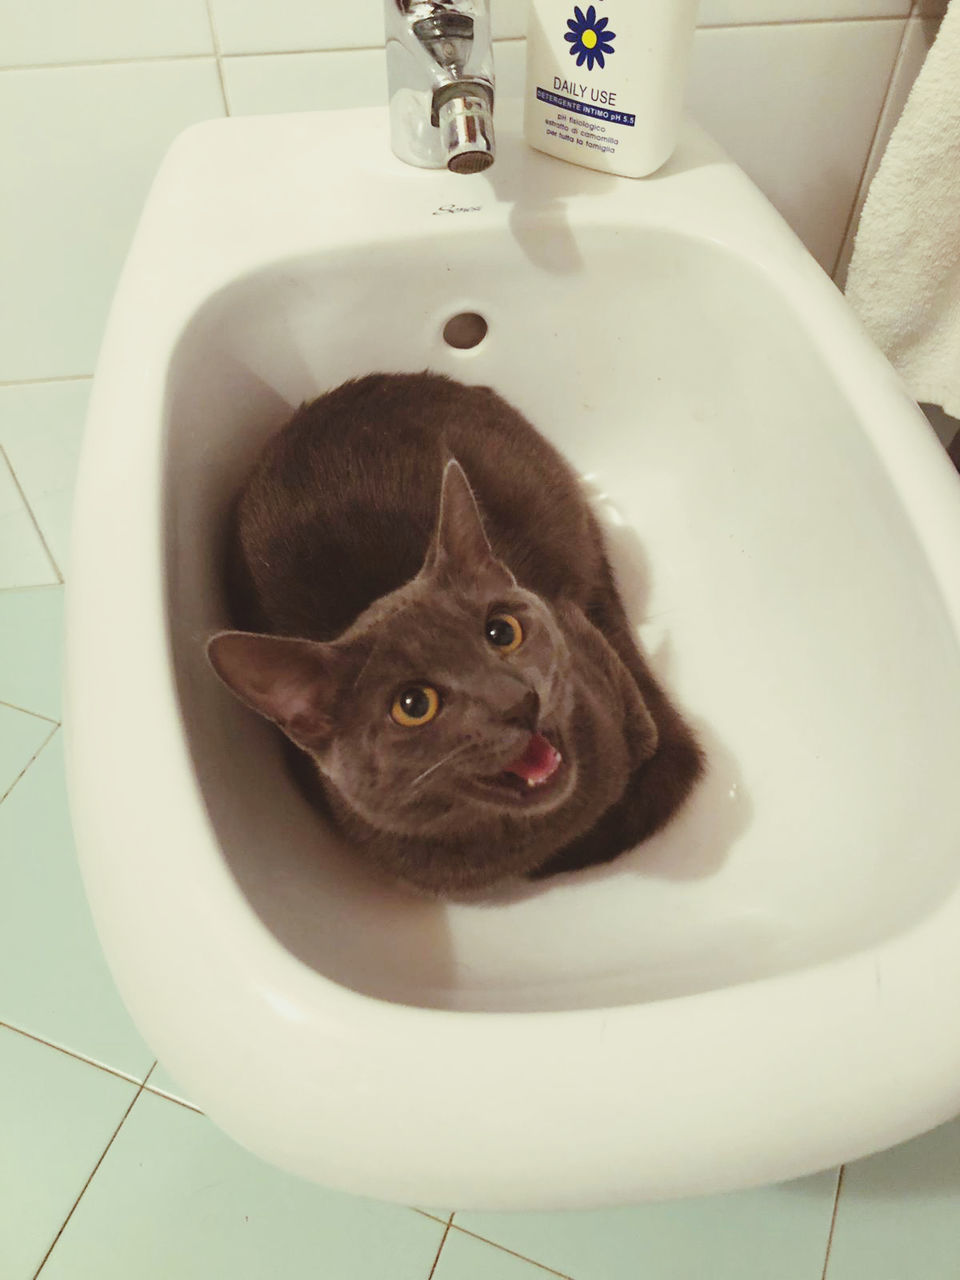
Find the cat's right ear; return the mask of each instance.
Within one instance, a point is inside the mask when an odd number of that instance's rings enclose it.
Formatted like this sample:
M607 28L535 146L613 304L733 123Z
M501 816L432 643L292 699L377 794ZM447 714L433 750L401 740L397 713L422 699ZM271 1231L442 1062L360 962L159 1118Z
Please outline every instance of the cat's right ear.
M437 527L421 572L428 575L448 573L474 579L483 573L495 575L504 579L508 585L516 585L514 577L508 568L496 558L485 532L479 508L464 470L454 458L447 462L443 473Z
M207 656L218 676L241 701L275 723L298 745L316 752L329 742L335 731L335 709L348 666L353 667L344 653L334 645L298 639L237 631L225 631L212 636L207 645Z

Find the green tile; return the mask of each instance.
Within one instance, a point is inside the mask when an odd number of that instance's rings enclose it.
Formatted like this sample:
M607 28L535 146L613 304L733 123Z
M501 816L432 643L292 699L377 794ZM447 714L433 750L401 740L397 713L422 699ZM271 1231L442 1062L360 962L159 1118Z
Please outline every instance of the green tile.
M30 512L24 501L4 454L0 451L0 590L58 582L58 578Z
M59 721L61 714L61 681L63 614L63 586L52 586L27 590L0 591L0 702L8 704Z
M726 1195L597 1211L505 1214L457 1212L453 1223L576 1280L725 1280L819 1280L823 1267L835 1193L836 1173L828 1172L794 1182Z
M41 1280L174 1280L263 1280L277 1276L285 1280L426 1280L443 1234L444 1226L407 1209L330 1192L273 1169L223 1136L206 1118L144 1090L48 1260Z
M5 1280L31 1280L136 1092L136 1086L0 1026L0 1275Z
M141 1039L121 1003L102 956L82 889L68 816L63 771L61 735L58 731L0 806L0 1020L137 1079L143 1079L154 1058Z
M537 1264L507 1252L496 1246L453 1228L444 1242L432 1280L548 1280L557 1273L542 1268Z
M960 1119L911 1141L845 1167L826 1280L956 1280L960 1273Z
M199 1106L179 1084L166 1070L161 1063L157 1063L148 1080L148 1088L154 1092L183 1103L200 1111Z
M88 378L74 381L38 383L0 387L0 443L48 548L61 574L65 577L74 484L91 382Z
M50 722L0 704L0 802L4 798L55 728Z

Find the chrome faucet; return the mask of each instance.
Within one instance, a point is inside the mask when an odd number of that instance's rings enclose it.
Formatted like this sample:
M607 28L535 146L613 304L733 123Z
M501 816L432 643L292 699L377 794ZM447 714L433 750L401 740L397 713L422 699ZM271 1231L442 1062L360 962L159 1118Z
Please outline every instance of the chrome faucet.
M494 74L488 0L384 0L391 145L398 158L418 167L447 168L458 173L477 173L493 164L495 149L493 122Z

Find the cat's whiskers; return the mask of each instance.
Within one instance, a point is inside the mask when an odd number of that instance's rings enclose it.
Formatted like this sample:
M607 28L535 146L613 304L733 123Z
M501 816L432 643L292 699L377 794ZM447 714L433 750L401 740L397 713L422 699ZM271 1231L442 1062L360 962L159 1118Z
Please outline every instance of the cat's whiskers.
M471 740L467 740L454 747L444 756L419 774L408 786L411 790L419 784L430 775L453 758L469 748L472 744Z

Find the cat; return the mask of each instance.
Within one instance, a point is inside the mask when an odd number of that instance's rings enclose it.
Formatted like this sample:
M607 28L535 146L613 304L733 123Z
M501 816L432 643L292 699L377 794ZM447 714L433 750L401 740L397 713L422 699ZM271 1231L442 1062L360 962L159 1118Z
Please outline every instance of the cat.
M638 651L605 554L601 533L572 468L535 428L493 390L426 373L375 374L347 382L303 407L267 444L238 498L230 536L228 580L237 629L214 634L206 649L215 672L242 701L277 724L297 748L322 806L361 855L409 886L437 896L471 893L519 876L535 880L609 861L660 829L682 805L704 768L701 748Z

